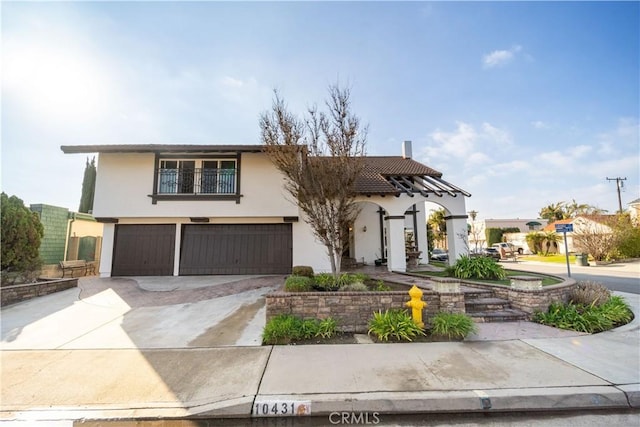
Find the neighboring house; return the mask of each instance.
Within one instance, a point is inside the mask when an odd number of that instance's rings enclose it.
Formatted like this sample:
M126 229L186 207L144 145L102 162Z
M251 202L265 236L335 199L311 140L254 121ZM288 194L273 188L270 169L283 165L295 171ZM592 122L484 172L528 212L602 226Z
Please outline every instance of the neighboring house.
M470 223L470 247L473 248L477 247L480 248L486 247L486 235L485 230L492 228L504 229L505 228L518 228L521 233L509 233L505 236L507 240L523 248L526 254L528 250L525 239L526 234L532 231L540 231L547 223L547 219L517 219L489 219L479 220Z
M567 242L567 246L569 253L576 252L577 248L574 246L573 237L575 233L586 233L609 234L613 232L612 228L604 224L613 215L584 215L568 219L558 220L547 225L543 230L545 232L555 232L555 226L562 224L573 224L573 232L566 233ZM565 250L564 241L560 241L555 249L551 248L550 253L559 253L564 254ZM558 233L562 237L564 233ZM545 247L545 243L543 241L543 248Z
M44 234L39 249L40 257L45 265L57 265L60 261L83 259L89 261L98 261L100 254L103 224L97 222L95 218L91 215L83 213L71 212L66 208L43 204L30 204L30 211L37 212L44 229Z
M640 222L640 198L638 198L629 203L629 207L628 210L631 218L634 223L636 223Z
M284 178L259 145L101 145L61 146L64 153L99 153L93 214L105 225L100 276L243 274L288 274L293 265L308 265L319 271L331 271L325 247L316 240L302 213L284 188ZM465 199L469 194L442 179L441 173L411 159L411 146L407 141L404 156L365 157L364 171L356 186L361 210L352 228L348 256L371 265L377 258L386 258L389 270L406 271L405 232L413 227L415 244L427 260L425 200L444 206L447 213L447 229L465 231L449 233L449 252L454 260L466 252L466 224Z

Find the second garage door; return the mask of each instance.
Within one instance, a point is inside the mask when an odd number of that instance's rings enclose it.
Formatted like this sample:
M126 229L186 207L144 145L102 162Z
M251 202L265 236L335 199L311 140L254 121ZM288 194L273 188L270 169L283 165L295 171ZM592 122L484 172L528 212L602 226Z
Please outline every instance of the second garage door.
M291 272L292 264L292 233L291 224L192 224L183 226L182 235L180 270L180 275L235 274L287 274Z

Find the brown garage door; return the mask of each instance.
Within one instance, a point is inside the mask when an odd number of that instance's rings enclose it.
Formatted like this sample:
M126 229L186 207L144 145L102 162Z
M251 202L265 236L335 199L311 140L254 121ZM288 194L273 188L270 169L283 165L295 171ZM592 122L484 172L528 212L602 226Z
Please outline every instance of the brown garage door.
M156 276L173 275L175 239L175 224L127 225L116 225L112 271L112 276Z
M291 224L192 224L183 226L182 235L180 270L180 275L233 274L286 274L291 272L292 264L292 233Z

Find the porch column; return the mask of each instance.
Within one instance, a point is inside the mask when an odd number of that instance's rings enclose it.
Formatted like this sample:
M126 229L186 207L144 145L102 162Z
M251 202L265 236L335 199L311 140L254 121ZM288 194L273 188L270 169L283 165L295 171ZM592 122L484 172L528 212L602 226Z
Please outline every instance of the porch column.
M457 259L463 255L468 255L468 244L467 221L468 216L465 214L463 215L451 215L445 217L447 230L447 237L449 256L449 264L451 265L455 263Z
M115 229L115 223L103 223L103 233L102 246L99 267L99 277L111 277L112 258L113 256Z
M428 242L427 238L426 219L426 207L424 203L420 203L416 205L417 210L416 217L416 229L414 232L416 237L418 250L422 252L420 262L424 264L428 264L429 262Z
M175 244L174 251L174 257L173 276L179 276L180 258L181 239L182 223L177 223L176 226Z
M404 233L405 215L398 215L396 216L385 216L386 223L388 244L387 245L387 266L389 271L406 271L405 237Z

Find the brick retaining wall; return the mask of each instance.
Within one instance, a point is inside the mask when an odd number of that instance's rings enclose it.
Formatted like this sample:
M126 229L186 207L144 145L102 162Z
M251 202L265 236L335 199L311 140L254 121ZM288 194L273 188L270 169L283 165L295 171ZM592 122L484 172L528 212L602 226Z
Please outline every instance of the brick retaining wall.
M577 285L575 279L566 279L563 283L555 285L544 286L540 289L528 290L523 290L513 289L507 286L503 286L483 284L475 282L463 282L465 286L489 290L493 291L496 297L510 301L512 308L518 309L531 315L537 311L546 311L552 302L558 302L567 303L569 299L569 295Z
M4 306L24 301L40 296L42 296L61 291L72 288L77 287L78 281L77 277L65 279L53 280L29 284L25 284L0 287L0 306Z
M387 291L383 292L301 292L297 293L283 292L275 292L266 295L266 321L280 314L290 314L298 317L320 319L331 317L337 320L339 330L346 332L366 333L368 329L368 324L374 312L390 309L406 309L405 304L409 299L408 291ZM426 321L438 311L464 312L464 297L462 293L440 293L423 289L423 299L427 304L423 312L423 317Z
M367 292L275 292L266 295L266 321L280 314L288 314L303 318L323 319L329 317L336 318L340 331L365 333L368 329L368 323L374 312L390 309L406 309L405 304L409 299L408 291ZM506 286L492 285L474 282L461 281L464 286L491 290L496 297L510 301L512 307L531 315L537 311L545 311L552 302L567 302L571 291L575 288L576 282L572 279L566 279L563 283L544 287L537 290L516 290ZM423 300L428 304L423 311L423 319L428 323L430 317L438 312L465 313L465 301L463 292L440 292L423 289Z

